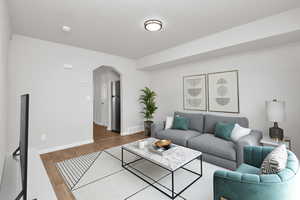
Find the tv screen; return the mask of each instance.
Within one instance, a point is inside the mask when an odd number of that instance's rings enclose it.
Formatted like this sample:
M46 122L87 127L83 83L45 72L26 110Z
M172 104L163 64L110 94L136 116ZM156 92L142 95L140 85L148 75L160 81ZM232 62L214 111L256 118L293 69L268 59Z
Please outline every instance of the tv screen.
M28 131L29 111L29 96L30 95L26 94L21 96L21 100L20 119L20 130L19 145L18 149L14 152L13 156L20 156L21 177L22 181L22 190L16 199L17 200L21 199L23 196L23 200L27 200L27 175L28 155Z

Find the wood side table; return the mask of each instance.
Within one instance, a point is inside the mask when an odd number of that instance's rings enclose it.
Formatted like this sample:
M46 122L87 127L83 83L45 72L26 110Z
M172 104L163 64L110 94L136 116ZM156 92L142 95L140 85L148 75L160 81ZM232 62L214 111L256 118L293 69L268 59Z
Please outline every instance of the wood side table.
M285 144L289 150L293 150L292 149L291 139L289 137L285 137L282 141L270 138L269 136L265 136L261 139L260 143L264 146L278 146L282 144Z

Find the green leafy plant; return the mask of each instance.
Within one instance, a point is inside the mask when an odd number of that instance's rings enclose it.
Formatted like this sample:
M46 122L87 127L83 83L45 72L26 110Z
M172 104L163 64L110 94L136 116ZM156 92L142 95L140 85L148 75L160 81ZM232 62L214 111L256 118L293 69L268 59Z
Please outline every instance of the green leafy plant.
M153 120L153 115L157 109L156 103L155 101L156 93L149 88L147 87L146 87L140 91L143 93L140 95L139 101L143 106L143 111L140 113L143 113L146 120L147 121L151 121L152 118Z

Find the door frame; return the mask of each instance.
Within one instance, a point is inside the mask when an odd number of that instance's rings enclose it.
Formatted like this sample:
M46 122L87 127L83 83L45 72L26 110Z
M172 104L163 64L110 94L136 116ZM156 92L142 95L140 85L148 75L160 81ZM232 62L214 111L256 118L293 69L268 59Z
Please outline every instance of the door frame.
M92 109L93 121L94 123L94 106L95 98L94 91L95 87L94 76L95 71L100 68L104 67L112 70L118 74L120 78L120 112L121 117L120 124L120 134L121 136L123 132L124 134L124 114L123 109L124 111L123 100L123 77L121 72L114 67L110 66L102 65L103 66L96 67L92 72L92 78L93 82L92 87L93 87L92 91L93 95L93 104ZM111 95L109 95L108 100L108 121L107 128L110 128L111 130ZM109 83L106 89L111 91L111 84Z

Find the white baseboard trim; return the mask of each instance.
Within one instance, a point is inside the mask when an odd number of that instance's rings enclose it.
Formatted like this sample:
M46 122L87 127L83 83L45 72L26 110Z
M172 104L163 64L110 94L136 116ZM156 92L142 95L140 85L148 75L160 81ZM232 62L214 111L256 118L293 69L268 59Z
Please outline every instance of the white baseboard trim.
M100 126L106 126L106 125L100 122L94 121L94 123Z
M88 140L80 142L73 143L65 145L52 147L50 148L42 149L38 150L39 155L40 154L43 154L56 151L62 150L74 147L83 145L91 143L95 142L94 141L93 139L89 140Z
M145 131L144 130L144 126L142 125L136 125L138 126L134 126L127 128L127 131L121 133L121 136L123 136L135 134L139 132Z

